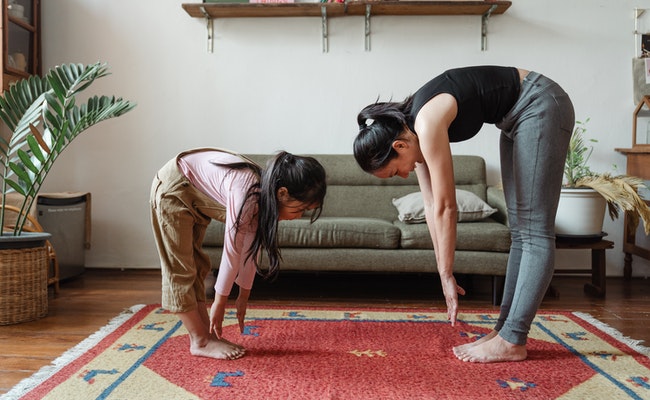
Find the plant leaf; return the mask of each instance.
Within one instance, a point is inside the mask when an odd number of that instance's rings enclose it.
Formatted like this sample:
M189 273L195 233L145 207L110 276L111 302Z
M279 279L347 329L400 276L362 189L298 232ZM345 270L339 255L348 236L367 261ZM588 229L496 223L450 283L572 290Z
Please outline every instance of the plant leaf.
M0 97L0 117L12 134L9 138L0 140L0 177L3 190L3 200L7 192L15 191L24 197L21 209L30 209L37 194L54 161L74 138L95 124L107 119L122 115L135 107L135 103L129 101L106 96L91 96L86 104L77 105L76 95L89 87L96 79L109 75L107 64L98 62L90 65L71 64L54 67L44 77L34 76L18 81L10 86ZM0 213L0 226L4 226L4 208ZM14 234L22 232L22 224L17 224Z

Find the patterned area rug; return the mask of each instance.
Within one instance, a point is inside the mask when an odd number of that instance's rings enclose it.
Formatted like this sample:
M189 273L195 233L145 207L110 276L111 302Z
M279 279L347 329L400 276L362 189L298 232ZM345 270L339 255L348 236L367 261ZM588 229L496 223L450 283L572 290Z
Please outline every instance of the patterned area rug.
M135 307L34 375L19 384L3 397L9 399L284 399L615 399L650 399L650 359L648 350L584 314L559 312L543 312L536 317L529 342L529 358L522 363L476 364L459 362L450 351L453 346L475 340L488 332L495 322L496 313L462 311L458 326L452 328L441 310L413 309L347 309L250 307L245 332L240 336L233 310L229 310L224 331L226 337L245 346L248 354L239 360L223 361L189 356L189 337L178 319L155 305Z

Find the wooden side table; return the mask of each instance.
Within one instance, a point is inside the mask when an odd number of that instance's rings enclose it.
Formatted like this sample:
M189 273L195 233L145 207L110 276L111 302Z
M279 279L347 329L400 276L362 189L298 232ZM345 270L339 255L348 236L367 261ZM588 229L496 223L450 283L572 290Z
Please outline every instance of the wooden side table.
M650 249L644 248L636 244L636 236L637 224L632 222L634 220L626 214L624 220L624 237L623 250L625 254L624 263L624 279L630 280L632 273L632 254L646 259L650 259ZM616 147L616 151L626 155L627 159L627 163L626 174L639 177L646 180L650 179L650 145L637 145L632 148L625 149ZM650 204L650 200L646 200L646 203Z
M591 269L564 269L555 271L556 274L591 274L591 283L586 283L584 286L585 293L598 297L604 297L606 293L606 250L614 247L614 243L608 240L586 241L582 239L563 238L556 239L556 249L570 249L591 250Z

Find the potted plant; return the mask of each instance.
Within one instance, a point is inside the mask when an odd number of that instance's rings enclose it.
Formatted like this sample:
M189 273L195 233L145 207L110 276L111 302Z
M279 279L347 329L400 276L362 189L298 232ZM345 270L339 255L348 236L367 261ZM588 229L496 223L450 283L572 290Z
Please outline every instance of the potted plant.
M650 234L650 209L638 192L647 187L642 179L627 175L612 175L608 173L596 173L591 170L588 163L594 147L587 142L597 142L593 139L587 140L584 135L586 131L586 125L589 119L583 122L577 121L568 148L564 171L564 182L556 219L556 235L564 236L601 237L604 214L606 207L611 218L616 219L622 211L626 213L638 223L639 219L643 221L646 234Z
M107 63L97 63L89 65L72 64L53 67L44 77L34 76L13 83L0 99L0 117L4 123L0 132L0 174L1 178L0 225L3 229L0 239L0 301L3 305L0 309L0 324L18 322L25 318L34 319L43 315L20 315L16 317L4 315L11 312L10 302L14 302L18 313L27 308L21 295L32 295L36 290L40 297L34 301L43 302L42 296L43 288L47 299L47 276L42 277L48 254L43 246L49 235L28 234L26 227L29 212L45 179L53 164L67 146L81 133L92 126L107 119L123 115L135 107L135 103L111 96L91 96L82 103L76 97L96 80L109 75ZM9 217L9 208L15 205L19 212ZM33 282L22 282L24 276L33 276ZM37 314L42 314L42 307L37 307ZM17 240L20 250L15 250ZM35 266L30 266L33 259Z

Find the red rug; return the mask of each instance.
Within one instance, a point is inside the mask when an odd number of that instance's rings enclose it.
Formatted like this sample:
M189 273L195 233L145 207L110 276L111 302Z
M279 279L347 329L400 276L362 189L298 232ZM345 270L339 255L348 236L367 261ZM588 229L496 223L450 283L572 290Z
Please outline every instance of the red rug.
M650 359L648 350L584 314L559 312L543 312L536 317L530 334L528 360L516 363L482 364L463 363L454 357L451 350L453 346L475 340L489 331L497 315L492 312L461 312L459 325L451 328L442 310L286 308L250 307L245 332L240 336L233 310L228 311L224 336L247 347L247 355L239 360L225 361L193 357L188 354L189 339L178 319L155 305L135 307L34 375L19 384L3 397L9 399L295 399L594 399L650 399Z

